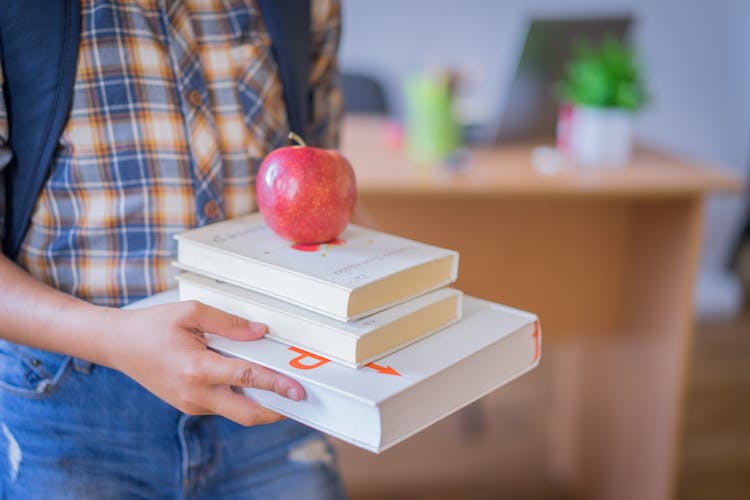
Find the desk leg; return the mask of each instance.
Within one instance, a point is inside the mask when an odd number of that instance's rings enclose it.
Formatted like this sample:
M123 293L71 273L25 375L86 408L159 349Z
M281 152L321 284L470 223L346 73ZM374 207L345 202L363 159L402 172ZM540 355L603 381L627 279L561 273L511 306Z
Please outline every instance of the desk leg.
M635 208L632 228L630 278L627 284L623 333L592 339L577 339L564 342L557 354L555 400L556 416L553 421L551 464L557 476L588 498L615 500L622 499L664 499L672 497L676 474L678 444L692 325L692 292L701 234L701 204L699 199L679 202L641 204Z

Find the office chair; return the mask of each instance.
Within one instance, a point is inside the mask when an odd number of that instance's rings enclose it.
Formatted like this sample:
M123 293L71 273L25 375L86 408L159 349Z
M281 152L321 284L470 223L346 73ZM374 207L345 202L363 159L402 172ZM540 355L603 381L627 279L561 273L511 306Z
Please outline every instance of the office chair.
M345 108L348 113L371 113L388 114L389 111L384 90L380 83L374 78L364 74L343 72L341 78Z

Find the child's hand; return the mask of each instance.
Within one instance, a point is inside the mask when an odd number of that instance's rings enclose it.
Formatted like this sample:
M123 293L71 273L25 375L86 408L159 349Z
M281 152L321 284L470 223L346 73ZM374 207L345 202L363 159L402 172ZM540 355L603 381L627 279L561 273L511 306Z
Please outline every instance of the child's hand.
M208 349L204 331L239 340L255 340L265 335L267 327L260 323L254 323L197 302L182 302L137 310L110 310L114 327L111 335L102 335L103 352L107 353L107 364L127 374L157 396L182 411L191 415L214 414L221 415L243 425L257 425L279 421L282 416L231 390L230 386L251 387L272 391L294 400L304 399L304 389L294 380L261 366L242 360L224 357Z

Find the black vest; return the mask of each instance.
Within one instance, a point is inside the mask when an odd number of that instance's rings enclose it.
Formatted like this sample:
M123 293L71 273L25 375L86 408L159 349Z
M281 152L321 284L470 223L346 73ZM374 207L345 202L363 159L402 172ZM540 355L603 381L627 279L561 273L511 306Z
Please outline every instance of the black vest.
M3 254L13 259L17 256L38 197L48 176L58 143L68 117L75 78L80 34L80 0L2 0L0 11L0 54L5 80L3 91L9 118L9 144L14 156L5 171L5 225L2 243ZM310 0L257 0L272 42L272 50L279 69L290 128L304 137L307 131L309 100L308 77L311 63L310 38Z

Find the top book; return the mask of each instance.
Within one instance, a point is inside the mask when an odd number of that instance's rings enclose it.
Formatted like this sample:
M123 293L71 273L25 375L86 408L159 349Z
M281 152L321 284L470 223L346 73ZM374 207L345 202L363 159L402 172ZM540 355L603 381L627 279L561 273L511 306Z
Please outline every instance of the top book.
M340 320L358 319L454 282L458 272L458 256L457 252L350 224L336 241L318 245L294 245L276 235L265 223L260 212L212 224L177 235L178 257L176 264L180 268L264 293Z

